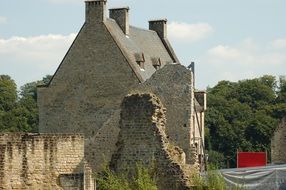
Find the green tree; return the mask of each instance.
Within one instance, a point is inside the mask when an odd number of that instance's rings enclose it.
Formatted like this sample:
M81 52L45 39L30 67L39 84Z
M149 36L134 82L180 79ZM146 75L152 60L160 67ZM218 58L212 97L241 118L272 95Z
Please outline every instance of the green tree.
M37 85L47 85L52 77L48 75L39 81L28 83L21 87L20 90L19 97L17 94L17 87L14 81L9 76L5 75L0 75L0 132L38 132L38 125L39 121L38 117L37 98Z
M212 150L208 152L208 162L209 164L217 167L218 168L226 168L226 159L223 154L224 153L222 153L215 151Z
M15 83L14 80L12 80L10 76L6 75L0 75L0 131L10 131L9 128L11 128L15 129L17 124L17 123L14 119L13 115L13 111L17 105L17 88Z
M269 84L265 83L265 81L260 78L256 79L240 81L239 80L237 88L234 91L233 95L236 99L242 103L246 103L247 104L254 109L258 109L263 106L273 103L275 100L276 94L274 89Z
M5 112L10 111L14 108L17 98L17 87L14 81L15 80L12 80L10 76L6 75L0 75L0 111L4 111Z
M284 86L284 81L280 77L280 83L277 82L275 77L266 75L257 79L245 80L237 82L222 81L212 88L208 88L208 109L206 113L206 127L208 131L208 136L206 137L208 150L213 153L212 151L223 154L224 157L230 158L231 166L235 167L236 159L236 150L247 151L270 151L270 140L277 125L280 119L286 115L286 101L283 100ZM212 156L218 157L219 154L213 154Z
M24 85L19 89L21 89L20 92L20 96L23 98L27 97L31 97L35 100L37 100L37 86L44 85L48 85L50 80L51 80L52 76L50 75L46 75L42 80L36 81L29 83L28 83Z

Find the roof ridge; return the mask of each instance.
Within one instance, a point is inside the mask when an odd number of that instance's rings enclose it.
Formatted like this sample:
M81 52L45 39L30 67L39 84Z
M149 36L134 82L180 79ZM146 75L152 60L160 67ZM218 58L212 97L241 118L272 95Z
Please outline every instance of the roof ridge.
M136 26L131 25L129 26L135 29L143 30L147 32L156 33L156 31L147 29L145 28L138 27Z

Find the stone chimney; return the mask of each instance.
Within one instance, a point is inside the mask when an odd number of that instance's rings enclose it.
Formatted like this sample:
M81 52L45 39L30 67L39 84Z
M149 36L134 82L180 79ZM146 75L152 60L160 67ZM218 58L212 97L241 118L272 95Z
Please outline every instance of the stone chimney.
M110 18L114 19L117 23L124 33L125 35L129 35L129 7L124 7L120 8L115 8L109 9Z
M150 20L149 23L149 30L153 30L156 31L160 38L163 39L167 38L167 19L162 19L158 20Z
M97 23L104 22L106 19L106 4L107 0L87 0L85 1L86 7L86 23Z

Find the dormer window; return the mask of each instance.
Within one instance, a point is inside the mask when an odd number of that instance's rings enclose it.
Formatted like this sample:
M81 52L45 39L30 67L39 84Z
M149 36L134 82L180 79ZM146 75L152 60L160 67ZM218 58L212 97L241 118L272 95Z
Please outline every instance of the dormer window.
M144 53L136 53L135 56L136 61L139 66L141 69L145 69L144 65L145 61Z
M151 59L152 61L153 67L157 70L161 68L162 62L161 64L161 59L159 58L153 58Z

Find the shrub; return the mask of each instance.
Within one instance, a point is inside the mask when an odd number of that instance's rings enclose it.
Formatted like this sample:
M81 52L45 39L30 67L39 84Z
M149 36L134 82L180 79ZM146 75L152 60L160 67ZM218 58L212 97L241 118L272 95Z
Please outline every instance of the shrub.
M148 169L144 168L141 164L137 164L136 169L136 174L134 179L130 182L132 187L134 187L131 189L142 190L157 190L157 188L155 180L155 176L152 176L151 171Z
M209 165L208 168L209 169L204 176L200 176L199 174L194 174L193 177L193 182L196 190L226 190L230 188L227 188L225 181L222 175L218 172L217 168L211 165ZM236 186L231 188L233 190L243 190L246 189L242 186Z
M96 179L97 183L97 189L102 190L132 190L126 177L122 175L117 174L112 171L107 167L106 167L104 171L97 175Z
M156 182L154 174L152 170L150 169L144 168L141 164L137 164L136 167L135 171L135 175L132 176L134 177L129 178L130 174L130 173L121 174L121 175L114 172L107 167L101 173L96 176L97 184L97 189L100 190L157 190Z

